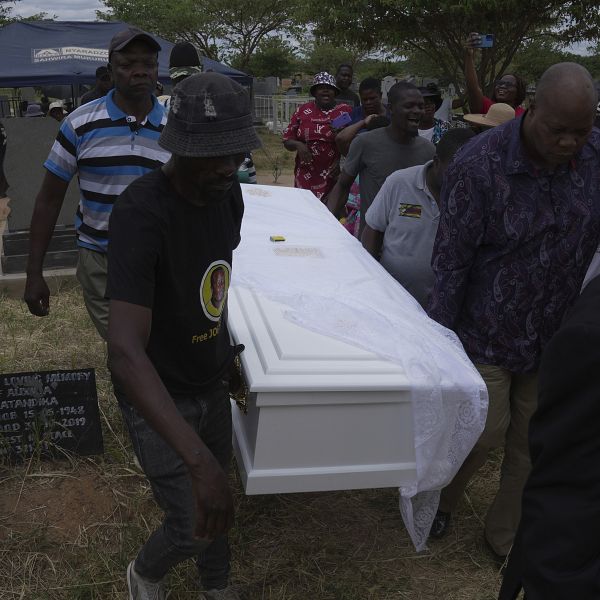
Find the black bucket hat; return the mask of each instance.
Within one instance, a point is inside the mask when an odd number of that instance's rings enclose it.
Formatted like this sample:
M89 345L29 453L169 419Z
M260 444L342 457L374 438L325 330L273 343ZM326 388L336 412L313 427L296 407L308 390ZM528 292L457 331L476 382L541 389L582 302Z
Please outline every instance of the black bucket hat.
M436 111L440 108L443 102L442 96L441 92L435 83L430 83L426 86L418 88L423 97L428 97L433 98L436 106Z
M191 157L217 157L235 154L246 154L262 145L253 126L250 96L247 90L236 82L222 74L208 72L190 76L176 86L172 95L168 119L159 139L160 146L178 156Z

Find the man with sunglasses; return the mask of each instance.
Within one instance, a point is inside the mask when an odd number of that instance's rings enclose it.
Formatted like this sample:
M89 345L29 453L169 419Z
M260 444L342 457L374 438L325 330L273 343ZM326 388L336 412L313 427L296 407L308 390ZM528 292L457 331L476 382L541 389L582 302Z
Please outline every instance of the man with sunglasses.
M514 74L506 73L495 81L491 97L485 96L480 86L475 66L474 57L475 50L481 47L481 33L471 32L465 43L465 59L464 72L470 113L486 114L491 106L498 102L508 104L514 108L516 117L520 116L526 111L520 104L526 99L526 86L524 80Z

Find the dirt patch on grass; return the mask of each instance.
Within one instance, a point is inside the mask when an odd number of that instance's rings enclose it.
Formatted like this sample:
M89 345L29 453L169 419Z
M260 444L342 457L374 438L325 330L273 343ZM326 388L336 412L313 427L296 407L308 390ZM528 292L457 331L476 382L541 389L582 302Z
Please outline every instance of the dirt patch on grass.
M76 538L81 532L106 522L115 511L116 504L113 492L94 472L79 472L75 475L60 473L55 475L28 477L24 480L14 477L2 484L3 493L0 497L0 539L4 540L15 531L22 533L29 529L45 529L48 541L59 543Z

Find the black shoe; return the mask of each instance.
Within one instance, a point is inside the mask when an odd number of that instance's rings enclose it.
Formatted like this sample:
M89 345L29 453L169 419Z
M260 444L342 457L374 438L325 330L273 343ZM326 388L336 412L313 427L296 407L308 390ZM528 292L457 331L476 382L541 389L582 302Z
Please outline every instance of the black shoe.
M430 532L429 537L435 539L439 539L443 537L447 534L451 519L451 514L449 513L438 510L434 518L431 528Z

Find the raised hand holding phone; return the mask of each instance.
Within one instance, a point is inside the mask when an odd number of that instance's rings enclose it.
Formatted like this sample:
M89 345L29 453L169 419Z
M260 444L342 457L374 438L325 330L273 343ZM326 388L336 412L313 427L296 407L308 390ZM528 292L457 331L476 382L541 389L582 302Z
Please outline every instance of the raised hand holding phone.
M467 38L464 44L465 48L472 54L472 50L479 48L489 48L493 47L494 43L494 34L482 34L475 32L471 32Z
M493 47L494 43L494 35L492 34L480 34L479 37L479 42L476 47L483 48L489 48Z

